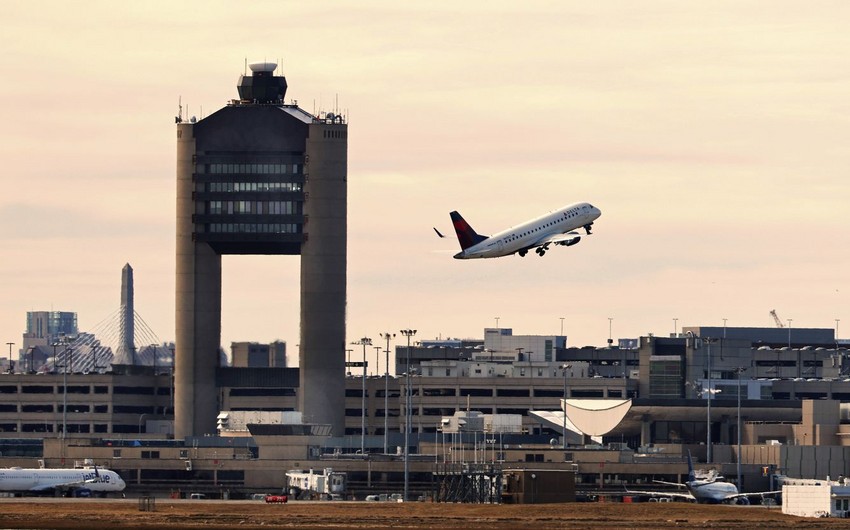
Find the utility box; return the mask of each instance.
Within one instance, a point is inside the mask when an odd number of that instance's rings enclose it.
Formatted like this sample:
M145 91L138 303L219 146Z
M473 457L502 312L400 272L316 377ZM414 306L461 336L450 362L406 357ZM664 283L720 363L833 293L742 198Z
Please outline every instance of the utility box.
M575 475L574 471L562 470L506 469L503 474L502 502L506 504L534 504L576 502L575 488Z

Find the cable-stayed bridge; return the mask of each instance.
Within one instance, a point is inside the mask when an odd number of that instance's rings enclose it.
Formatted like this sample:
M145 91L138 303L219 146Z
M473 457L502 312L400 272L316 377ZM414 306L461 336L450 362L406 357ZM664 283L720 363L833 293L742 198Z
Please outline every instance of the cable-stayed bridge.
M126 332L124 308L119 308L87 332L82 332L76 336L61 338L52 348L55 354L42 365L41 371L45 372L98 373L112 371L112 365L135 366L149 366L154 368L156 372L171 372L173 365L173 345L164 343L155 334L138 313L133 312L133 340L125 340Z
M52 355L50 355L50 346L46 348L47 359L39 371L45 372L100 373L115 371L115 367L129 367L148 366L153 367L155 373L162 371L169 372L173 369L173 345L163 344L134 308L133 268L127 263L122 270L121 295L121 303L118 309L97 324L90 330L73 337L61 336L52 346ZM29 365L33 365L32 358Z

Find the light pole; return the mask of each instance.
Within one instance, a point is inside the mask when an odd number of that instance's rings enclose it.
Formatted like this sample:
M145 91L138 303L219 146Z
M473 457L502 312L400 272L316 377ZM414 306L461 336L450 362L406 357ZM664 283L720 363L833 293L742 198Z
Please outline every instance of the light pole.
M158 388L157 365L157 344L151 344L151 349L153 356L153 375L154 395L157 396L158 394ZM97 373L97 363L96 358L94 352L94 348L92 348L92 355L94 364L93 371ZM155 406L155 413L157 409Z
M386 364L385 369L385 390L384 395L385 399L384 414L384 454L388 454L388 370L389 364L388 360L390 351L389 346L390 340L395 337L394 333L385 332L387 333L380 333L381 337L386 340L385 361Z
M741 442L742 438L741 429L742 426L741 421L741 375L746 369L745 367L739 366L736 371L738 375L737 409L737 421L738 425L737 432L737 444L738 448L737 467L737 484L740 491L741 485Z
M143 417L147 415L147 413L143 413L139 415L138 429L138 433L141 434L142 432L142 421Z
M375 367L376 373L375 371L375 376L379 376L379 356L381 352L382 348L379 346L373 346L376 352L376 363Z
M567 446L566 431L567 433L566 424L566 411L567 389L567 369L571 368L571 364L562 364L564 382L563 383L563 414L564 412L563 421L563 433L562 450L566 450Z
M170 356L170 361L171 367L169 381L169 404L170 412L173 416L174 412L174 393L175 367L174 350L174 346L173 344L169 346Z
M366 372L367 368L366 353L366 346L372 344L371 338L364 337L353 344L358 344L363 346L363 364L361 402L361 455L365 455L365 440L366 426L365 415L366 407L365 403L366 385Z
M835 320L834 318L835 324L835 332L834 330L835 345L836 355L838 352L838 340L839 342L838 333L838 325L840 321L841 320L836 318Z
M67 376L68 354L68 341L67 336L63 336L62 339L65 347L63 352L65 353L62 366L63 370L63 404L62 427L62 456L64 459L65 453L65 444L67 420Z
M14 372L13 371L12 368L13 364L12 357L12 348L15 343L13 342L9 342L5 343L9 346L9 353L10 373Z
M707 338L702 339L707 346L707 386L706 390L707 408L707 431L706 435L707 445L707 463L711 463L711 383L711 343L717 339Z
M353 352L353 349L346 349L346 359L347 357L346 366L347 370L346 371L346 375L348 376L352 375L350 370L351 366L350 357L351 352ZM353 343L356 344L358 343Z
M410 338L416 334L416 330L410 329L404 329L399 332L407 338L406 371L405 423L404 450L403 456L404 458L404 487L403 500L407 503L409 490L409 439L411 416L410 406L411 402L410 375Z

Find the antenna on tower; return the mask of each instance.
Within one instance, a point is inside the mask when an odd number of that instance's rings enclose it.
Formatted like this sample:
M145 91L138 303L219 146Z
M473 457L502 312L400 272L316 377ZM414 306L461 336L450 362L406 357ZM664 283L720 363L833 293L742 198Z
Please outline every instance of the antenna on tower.
M182 96L178 96L178 114L175 118L175 123L181 123L183 118L182 111Z
M243 75L247 75L247 55L244 60L244 66Z

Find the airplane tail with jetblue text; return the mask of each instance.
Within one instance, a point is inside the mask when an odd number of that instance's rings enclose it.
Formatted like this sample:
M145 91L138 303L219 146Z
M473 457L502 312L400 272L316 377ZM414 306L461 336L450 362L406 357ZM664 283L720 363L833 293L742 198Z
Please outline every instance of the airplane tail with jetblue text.
M451 211L450 216L452 221L462 250L464 250L487 239L487 236L479 235L463 218L457 211Z

